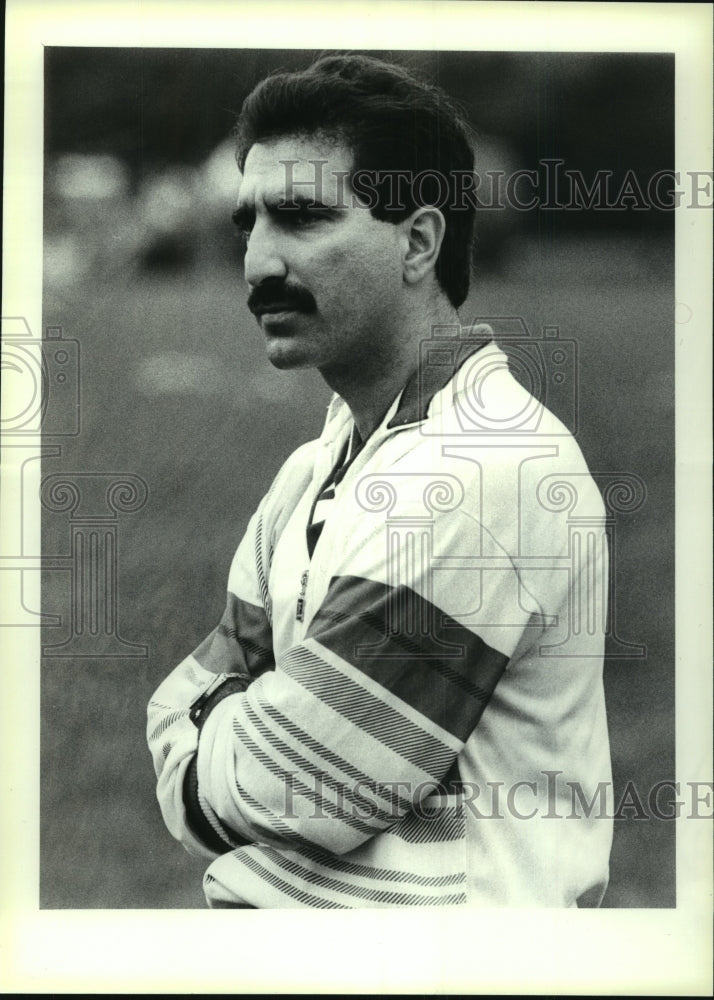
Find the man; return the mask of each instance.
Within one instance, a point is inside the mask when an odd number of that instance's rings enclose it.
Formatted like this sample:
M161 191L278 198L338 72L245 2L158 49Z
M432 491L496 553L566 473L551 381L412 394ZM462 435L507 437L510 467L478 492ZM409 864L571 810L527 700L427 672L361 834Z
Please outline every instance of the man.
M444 905L591 906L600 903L607 879L612 824L603 815L610 768L602 679L606 563L602 503L572 435L512 378L487 326L461 330L457 312L468 292L474 203L468 195L474 155L467 130L444 96L401 69L364 56L326 56L304 72L270 77L247 98L238 125L239 198L234 220L246 231L245 278L271 363L283 369L315 365L335 392L322 435L290 456L252 519L231 567L226 611L217 629L161 684L149 706L148 737L158 779L158 797L169 831L190 849L211 859L203 887L210 906L321 907Z

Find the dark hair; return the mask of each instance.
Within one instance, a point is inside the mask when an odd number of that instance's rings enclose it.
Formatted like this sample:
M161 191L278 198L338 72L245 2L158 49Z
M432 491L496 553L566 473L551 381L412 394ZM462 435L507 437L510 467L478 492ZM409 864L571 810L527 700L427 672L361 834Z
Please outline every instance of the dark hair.
M446 219L446 231L434 273L454 308L463 304L469 288L475 207L458 194L463 191L463 175L473 174L474 156L470 130L442 90L416 79L406 69L369 56L352 54L324 56L304 71L278 73L263 80L245 100L236 127L238 163L242 171L251 145L274 136L323 134L343 140L353 153L355 171L373 171L383 175L381 182L372 185L378 194L371 208L373 217L398 223L421 205L437 204ZM411 182L400 185L398 202L390 204L391 181L384 176L395 170L407 172ZM432 195L435 179L440 193L437 201ZM427 171L418 185L413 180Z

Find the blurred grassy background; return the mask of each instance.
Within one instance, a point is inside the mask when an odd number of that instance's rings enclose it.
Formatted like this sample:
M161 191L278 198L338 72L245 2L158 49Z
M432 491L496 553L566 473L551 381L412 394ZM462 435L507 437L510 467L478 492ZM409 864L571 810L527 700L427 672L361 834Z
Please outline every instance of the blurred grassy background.
M145 703L162 677L214 627L222 611L229 564L244 527L282 460L301 442L318 435L329 393L316 372L278 373L265 360L259 330L247 309L223 168L210 158L220 146L228 178L222 99L200 91L192 96L193 122L207 100L218 123L209 136L197 131L192 166L170 128L158 141L149 128L137 139L136 122L150 107L158 118L177 114L179 73L163 52L136 77L128 55L98 75L91 51L71 61L65 51L48 54L48 85L45 325L58 325L81 345L81 435L63 440L62 456L45 462L43 472L133 472L149 484L149 503L140 511L120 517L118 558L119 630L124 640L148 645L148 659L44 659L42 679L41 905L48 907L202 907L202 864L190 858L165 832L155 799L153 771L145 744ZM617 522L617 627L622 638L648 647L646 660L608 660L606 678L616 795L632 780L641 793L674 774L673 510L674 408L673 255L669 222L612 218L568 221L557 216L482 222L477 274L463 316L521 316L533 334L550 324L579 343L579 441L592 470L637 473L647 484L646 504ZM572 149L584 149L582 166L596 164L593 137L577 114L586 93L593 109L611 92L612 60L598 64L589 56L590 73L575 73L573 62L540 62L533 99L533 60L490 82L500 94L501 133L492 121L491 149L527 168L509 136L525 130L538 157L559 154L558 135ZM675 900L673 823L630 818L616 822L608 906L672 906ZM620 165L629 167L628 150L636 146L654 170L669 167L669 137L649 149L642 118L654 84L668 76L662 63L658 73L630 67L638 87L625 91L620 111L610 109ZM242 91L277 61L307 61L308 55L249 55L224 73L223 89L238 107ZM65 625L46 630L45 643L58 643L68 635L69 572L45 572L42 610L63 614ZM44 513L43 552L68 552L68 515ZM463 53L438 63L438 78L464 101ZM116 111L102 117L97 78L105 104L137 94L121 122ZM474 62L474 80L492 79L494 53ZM81 90L95 101L82 130L82 107L66 103ZM474 83L473 114L489 105ZM637 112L640 130L625 140L627 120ZM538 115L523 125L527 101L537 101ZM650 130L656 133L664 113L659 105ZM80 156L114 156L101 166ZM434 72L434 54L426 55L422 69ZM592 129L605 136L602 114Z

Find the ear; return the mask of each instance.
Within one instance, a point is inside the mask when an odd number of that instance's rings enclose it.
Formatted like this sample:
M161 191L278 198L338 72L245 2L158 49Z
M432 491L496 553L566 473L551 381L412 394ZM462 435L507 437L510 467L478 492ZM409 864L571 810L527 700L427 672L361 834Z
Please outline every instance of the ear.
M403 276L406 284L417 284L429 273L434 270L444 237L446 225L442 212L438 208L426 206L418 209L402 223L405 246L405 252L403 260Z

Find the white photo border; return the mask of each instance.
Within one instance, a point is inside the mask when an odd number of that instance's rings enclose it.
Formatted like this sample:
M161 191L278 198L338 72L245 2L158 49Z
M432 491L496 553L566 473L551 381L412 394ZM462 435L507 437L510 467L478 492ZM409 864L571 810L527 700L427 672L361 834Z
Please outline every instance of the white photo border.
M193 992L594 994L709 995L711 990L711 824L677 819L677 907L670 910L533 911L411 912L363 911L338 914L271 911L39 911L39 638L22 629L4 629L0 737L1 876L0 987L3 992ZM121 0L98 3L7 0L2 316L24 316L33 330L42 326L43 47L51 45L253 48L375 48L461 50L469 38L479 50L674 52L677 107L675 171L711 171L711 4L593 3L368 2L363 3ZM676 301L687 322L678 324L676 344L676 539L677 553L676 746L677 778L711 773L711 395L711 213L682 207L676 210ZM8 452L3 450L3 490L17 482Z

